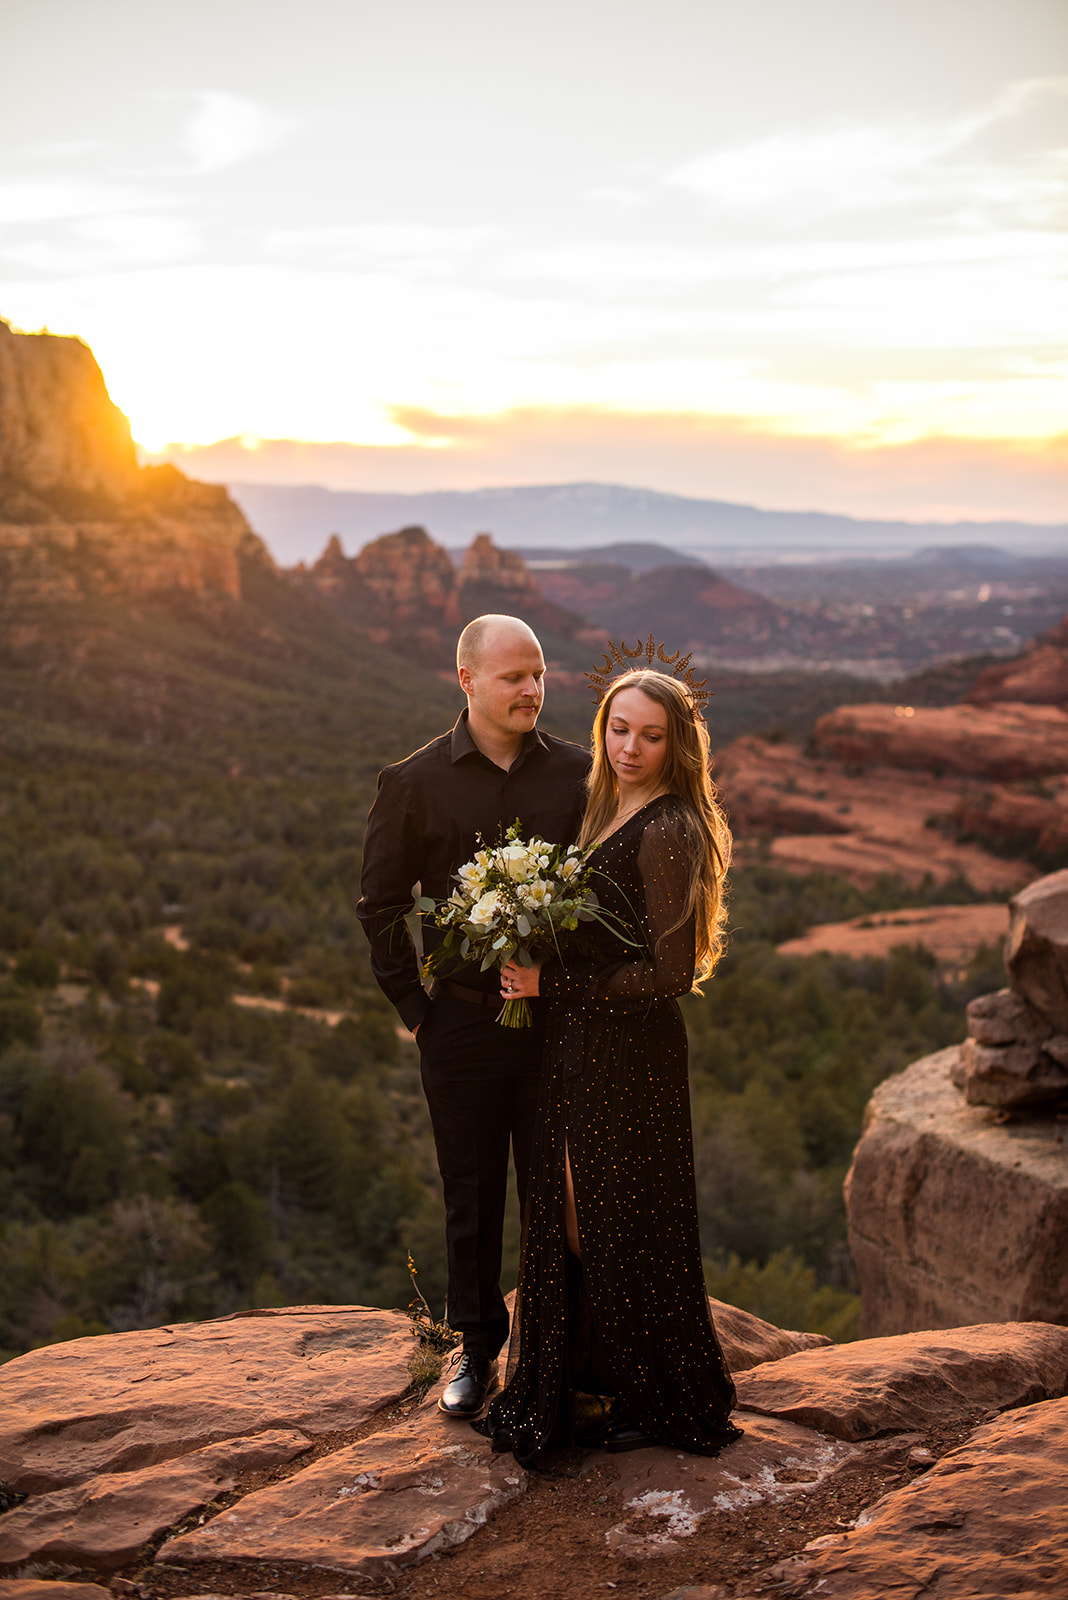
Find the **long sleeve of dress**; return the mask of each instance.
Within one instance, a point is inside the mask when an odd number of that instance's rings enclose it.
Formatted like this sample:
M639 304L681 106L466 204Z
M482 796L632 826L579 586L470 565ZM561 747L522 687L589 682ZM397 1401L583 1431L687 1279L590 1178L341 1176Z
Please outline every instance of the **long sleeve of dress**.
M685 913L691 873L690 861L680 842L677 819L668 812L660 812L643 830L637 858L643 904L634 906L626 929L627 937L640 941L640 948L618 941L619 960L604 966L565 956L562 962L547 964L541 973L540 993L550 1000L604 1004L622 1012L639 1012L655 1001L677 997L691 990L695 965L694 919Z

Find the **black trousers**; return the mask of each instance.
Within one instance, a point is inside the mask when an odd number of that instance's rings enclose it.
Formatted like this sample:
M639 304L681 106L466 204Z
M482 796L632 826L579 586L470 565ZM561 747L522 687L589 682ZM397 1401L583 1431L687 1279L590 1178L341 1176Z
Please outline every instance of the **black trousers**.
M508 1339L509 1319L500 1285L503 1223L510 1147L515 1163L520 1206L525 1204L543 1041L534 1001L535 1025L525 1030L499 1026L492 1009L457 999L442 987L418 1033L423 1085L430 1113L445 1200L448 1273L448 1322L465 1337L465 1346L480 1345L494 1358Z

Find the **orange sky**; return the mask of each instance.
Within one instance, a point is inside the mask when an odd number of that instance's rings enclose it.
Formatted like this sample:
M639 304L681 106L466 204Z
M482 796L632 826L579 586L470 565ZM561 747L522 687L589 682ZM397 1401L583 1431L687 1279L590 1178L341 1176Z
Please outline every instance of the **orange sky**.
M477 0L415 0L401 11L363 3L189 0L178 15L126 0L41 0L6 12L0 27L5 60L25 62L0 101L0 316L86 338L142 445L210 474L393 489L601 479L761 504L891 515L1068 519L1064 446L1068 412L1068 7L1058 0L898 0L894 7L857 6L854 0L659 0L548 0L528 11Z

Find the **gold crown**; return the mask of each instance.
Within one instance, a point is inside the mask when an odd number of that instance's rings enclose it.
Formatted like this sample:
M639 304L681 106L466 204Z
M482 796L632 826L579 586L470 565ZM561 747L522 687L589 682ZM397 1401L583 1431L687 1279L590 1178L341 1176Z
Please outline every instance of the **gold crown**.
M664 644L655 644L654 636L651 632L644 644L640 639L635 649L631 649L622 640L618 645L610 642L602 667L584 673L593 689L595 702L600 703L608 692L616 667L621 666L626 670L639 670L631 667L631 663L643 655L651 668L656 661L673 668L672 676L681 682L689 694L696 708L702 708L715 693L705 689L706 679L696 680L690 664L692 651L681 657L677 649L673 655L667 655Z

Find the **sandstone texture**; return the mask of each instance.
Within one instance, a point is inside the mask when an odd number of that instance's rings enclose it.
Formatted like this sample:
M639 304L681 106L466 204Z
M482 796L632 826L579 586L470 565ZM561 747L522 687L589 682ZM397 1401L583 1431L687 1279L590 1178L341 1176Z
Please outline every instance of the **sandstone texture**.
M928 877L941 884L962 876L975 888L999 897L1007 895L1038 875L1028 862L990 854L983 845L957 839L952 817L972 779L806 756L796 745L746 736L734 741L717 756L716 777L735 833L740 864L744 864L755 840L769 841L771 861L795 872L829 871L866 888L885 872L915 886Z
M953 1328L944 1333L922 1332L860 1341L820 1351L804 1352L752 1369L737 1380L739 1403L746 1408L787 1419L842 1439L857 1440L906 1431L920 1417L928 1424L954 1421L1062 1396L1068 1391L1068 1329L1040 1323Z
M140 475L128 422L107 394L103 376L89 348L81 340L46 334L17 334L0 320L0 475L22 484L44 488L60 487L92 494L122 495L130 491Z
M1068 1587L1068 1521L1063 1514L1068 1490L1068 1402L1062 1399L1011 1411L991 1424L977 1428L966 1443L948 1454L922 1478L886 1496L864 1513L853 1530L817 1539L809 1551L769 1572L776 1593L797 1600L818 1595L821 1600L920 1600L1007 1600L1011 1596L1063 1595Z
M606 1548L614 1554L637 1558L661 1555L682 1549L709 1514L732 1512L764 1502L775 1503L812 1492L847 1462L859 1459L861 1448L797 1424L743 1410L734 1413L745 1436L716 1458L688 1456L666 1450L642 1451L616 1457L594 1451L589 1464L602 1463L614 1472L611 1495L623 1519L604 1534Z
M69 1582L32 1578L18 1579L0 1579L0 1600L112 1600L112 1590L94 1583Z
M804 957L823 951L856 959L886 957L897 945L923 945L943 966L956 967L966 964L980 945L1001 946L1007 931L1008 911L1003 901L955 906L931 906L864 915L843 922L818 925L776 947L781 955Z
M45 1347L5 1365L0 1400L0 1482L32 1496L83 1483L104 1473L130 1472L179 1457L227 1439L245 1439L277 1429L295 1429L311 1438L361 1426L370 1416L405 1393L411 1340L407 1318L398 1312L333 1307L296 1308L147 1331L116 1334Z
M997 1321L1068 1323L1068 1125L1050 1115L1005 1121L987 1107L968 1104L953 1082L964 1070L961 1047L955 1046L918 1061L879 1086L872 1096L846 1185L850 1243L862 1290L862 1333L875 1335Z
M1005 955L1012 988L1025 997L1058 1034L1068 1034L1068 869L1048 875L1022 891L1012 900L1009 932Z
M898 707L881 703L846 705L818 720L815 731L817 742L838 760L1001 779L1018 779L1068 771L1068 713L1058 707L1011 702L986 706Z
M523 1490L526 1475L510 1456L494 1456L486 1443L467 1426L445 1417L437 1408L437 1390L406 1423L334 1452L282 1483L252 1493L199 1528L165 1543L158 1558L171 1565L224 1561L264 1561L297 1563L367 1578L388 1578L407 1566L462 1543L483 1526L492 1513Z
M139 1471L108 1473L64 1489L38 1495L0 1517L0 1567L34 1559L69 1560L94 1567L116 1568L130 1560L144 1544L184 1517L237 1486L240 1476L287 1463L311 1448L311 1440L293 1431L269 1430L252 1439L228 1441Z
M1056 705L1068 708L1068 618L1032 643L1020 658L991 666L981 674L966 698L974 704L985 705L1003 701Z
M274 570L270 556L224 488L193 482L171 466L138 468L127 419L112 403L91 351L78 340L46 334L16 334L0 322L0 600L20 612L37 599L76 599L90 592L144 595L175 589L239 599L248 565Z
M724 1357L732 1374L738 1374L760 1364L803 1350L825 1347L831 1344L831 1340L820 1334L782 1330L750 1313L709 1297L709 1304Z
M667 1592L740 1521L791 1535L789 1571L757 1573L752 1593L816 1581L842 1557L874 1561L879 1550L863 1523L912 1538L908 1496L943 1473L953 1500L951 1530L974 1529L955 1549L954 1573L1015 1577L1020 1530L1030 1517L1032 1548L1058 1550L1064 1422L1061 1396L1068 1385L1068 1329L1037 1325L964 1328L832 1347L713 1301L725 1347L737 1370L744 1437L711 1459L653 1447L624 1456L573 1452L542 1474L528 1475L466 1426L436 1409L445 1376L420 1404L399 1400L403 1359L412 1345L403 1316L361 1308L308 1307L50 1347L4 1368L5 1498L10 1508L0 1515L0 1600L100 1600L107 1593L122 1597L237 1595L253 1600L376 1592L486 1596L507 1591L520 1569L530 1592L558 1596L606 1586L647 1593L656 1571L677 1573ZM975 1535L966 1473L997 1500L1007 1564ZM523 1521L529 1499L550 1512L556 1486L587 1512ZM966 1441L941 1467L926 1443L934 1426ZM848 1504L865 1515L846 1533L833 1507ZM974 1420L1007 1407L1022 1407L973 1432ZM1045 1472L1054 1488L1048 1501L1031 1490ZM803 1550L810 1508L821 1537ZM1033 1593L1054 1593L1039 1562ZM1027 1479L1017 1500L998 1487ZM109 1591L79 1580L108 1574ZM721 1597L749 1592L733 1582Z

